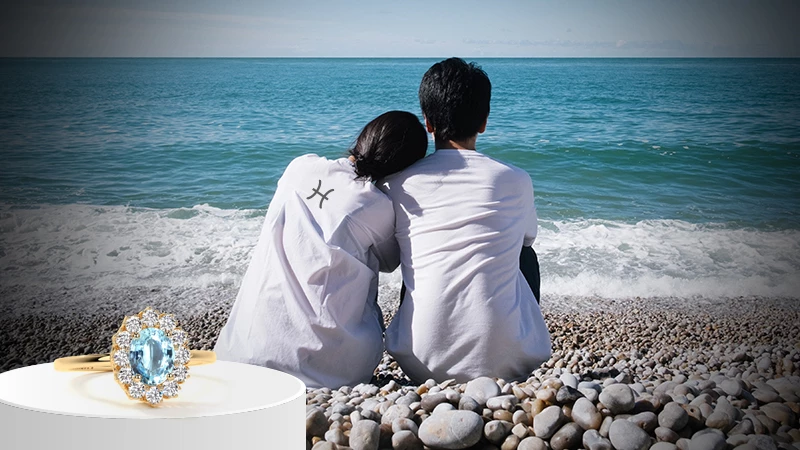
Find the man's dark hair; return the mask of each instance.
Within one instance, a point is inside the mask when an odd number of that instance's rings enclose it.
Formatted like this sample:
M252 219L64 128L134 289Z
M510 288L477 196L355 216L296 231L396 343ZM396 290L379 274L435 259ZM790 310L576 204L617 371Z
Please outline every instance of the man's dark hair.
M462 141L476 135L489 114L491 91L491 83L485 72L475 63L467 63L462 59L453 57L435 64L423 75L419 90L419 95L421 110L434 130L434 136L437 141Z
M358 179L367 179L374 181L404 169L425 156L427 149L428 142L426 130L415 115L409 112L401 111L389 111L372 120L363 128L349 152L355 159L355 171Z

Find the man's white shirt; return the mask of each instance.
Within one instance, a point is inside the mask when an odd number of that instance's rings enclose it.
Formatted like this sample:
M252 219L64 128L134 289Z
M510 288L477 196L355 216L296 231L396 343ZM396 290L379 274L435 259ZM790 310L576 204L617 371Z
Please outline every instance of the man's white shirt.
M401 306L385 334L385 345L407 375L415 381L455 379L460 382L484 375L512 379L526 377L551 355L550 337L537 302L519 268L521 247L533 245L538 226L531 179L527 172L473 150L440 149L401 172L385 178L380 187L392 199L396 221L395 234L399 246L402 274L407 290Z

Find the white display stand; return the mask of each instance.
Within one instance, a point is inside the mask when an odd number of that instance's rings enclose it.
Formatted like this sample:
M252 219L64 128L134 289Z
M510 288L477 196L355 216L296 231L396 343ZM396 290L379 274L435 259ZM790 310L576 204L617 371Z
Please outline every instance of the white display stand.
M188 378L176 398L166 399L156 408L142 402L129 400L110 372L57 372L50 363L26 367L0 374L0 448L15 449L103 450L252 449L305 450L305 385L295 377L267 368L218 360L213 364L190 367Z

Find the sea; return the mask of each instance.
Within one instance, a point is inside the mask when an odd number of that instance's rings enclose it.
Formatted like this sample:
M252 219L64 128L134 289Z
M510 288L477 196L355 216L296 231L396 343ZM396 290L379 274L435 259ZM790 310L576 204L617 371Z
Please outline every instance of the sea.
M421 117L417 94L420 78L437 59L122 59L0 59L0 284L60 287L180 286L236 288L246 270L279 176L294 157L309 153L335 158L343 157L363 125L387 110L408 110ZM543 297L622 298L634 297L731 298L742 296L798 297L800 290L800 59L466 59L480 64L492 81L491 111L486 132L478 137L477 150L526 170L532 177L540 223L535 248L541 264ZM398 272L380 277L383 287L399 283Z

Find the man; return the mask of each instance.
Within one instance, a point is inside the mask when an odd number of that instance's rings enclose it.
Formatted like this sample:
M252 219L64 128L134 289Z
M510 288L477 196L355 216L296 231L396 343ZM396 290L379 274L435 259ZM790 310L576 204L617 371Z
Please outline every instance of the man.
M531 178L525 171L475 151L477 136L486 130L492 85L483 70L458 58L451 58L433 65L423 77L419 91L420 102L427 130L434 138L436 151L404 171L386 178L381 188L392 199L396 217L396 236L400 249L401 268L405 289L399 310L385 333L386 348L413 381L456 379L460 383L482 375L507 379L524 379L551 355L550 337L538 304L538 265L531 247L538 231ZM529 285L520 268L520 260L537 266Z

